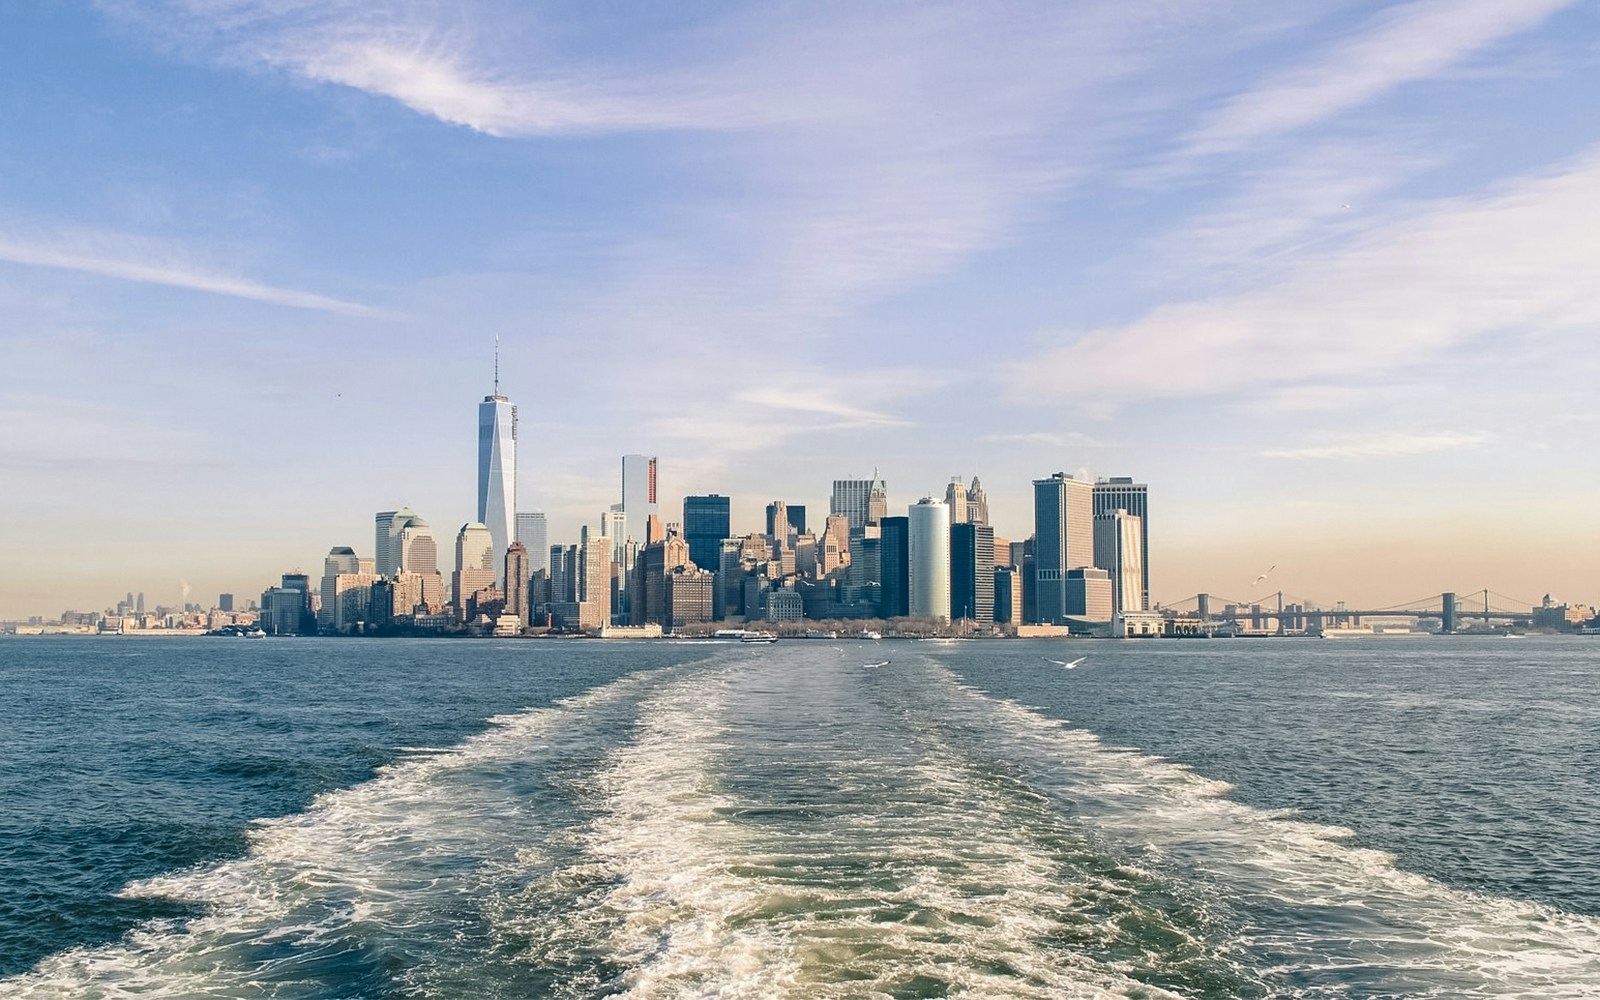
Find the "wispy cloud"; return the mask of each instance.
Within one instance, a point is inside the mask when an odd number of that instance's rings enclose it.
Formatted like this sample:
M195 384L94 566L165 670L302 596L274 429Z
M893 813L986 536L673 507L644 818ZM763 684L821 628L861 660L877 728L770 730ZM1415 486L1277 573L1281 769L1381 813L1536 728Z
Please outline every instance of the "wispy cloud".
M121 237L91 240L102 246L109 242L125 253L121 254L82 247L83 239L72 240L76 245L45 240L19 240L0 237L0 261L83 273L134 282L182 288L302 309L318 310L352 316L371 317L384 314L375 308L309 292L279 287L244 278L217 273L169 257L171 248ZM128 252L139 242L149 255L139 259Z
M1600 321L1600 286L1593 281L1593 263L1600 255L1600 233L1592 224L1592 206L1600 202L1600 151L1595 151L1560 172L1509 184L1483 197L1450 199L1397 216L1339 250L1299 255L1294 266L1251 292L1160 307L1127 325L1053 336L1064 343L1033 359L1006 367L1002 376L1041 393L1071 381L1076 399L1113 405L1155 397L1270 393L1283 384L1311 381L1338 385L1342 377L1413 366L1434 353L1491 337L1495 353L1534 333L1545 336Z
M1422 454L1475 448L1492 441L1492 436L1483 432L1404 433L1398 432L1297 448L1265 450L1260 453L1263 458L1299 460L1349 460L1413 456ZM1331 439L1339 432L1326 432Z
M1077 432L1052 432L1036 431L1034 432L1000 433L985 435L982 440L997 443L1015 443L1059 449L1074 447L1106 447L1103 443L1088 435Z
M1577 0L1416 0L1384 10L1357 35L1334 44L1319 57L1230 100L1220 112L1187 139L1186 153L1205 154L1238 150L1266 136L1304 127L1371 101L1401 85L1433 76L1507 37L1531 29Z

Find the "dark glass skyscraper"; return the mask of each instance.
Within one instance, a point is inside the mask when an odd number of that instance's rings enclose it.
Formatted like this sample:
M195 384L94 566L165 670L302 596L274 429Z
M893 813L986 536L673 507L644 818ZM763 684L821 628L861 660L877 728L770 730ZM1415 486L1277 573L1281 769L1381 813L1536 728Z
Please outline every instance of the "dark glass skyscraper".
M909 615L909 543L910 529L909 516L884 517L880 522L881 534L881 591L881 616L885 618L905 617Z
M720 569L720 553L723 540L731 536L729 497L714 494L703 496L685 496L683 508L683 531L689 550L689 559L698 567L713 573Z
M958 523L951 526L950 537L951 616L953 620L968 619L981 624L991 624L994 620L995 603L994 576L994 532L991 526L971 523Z

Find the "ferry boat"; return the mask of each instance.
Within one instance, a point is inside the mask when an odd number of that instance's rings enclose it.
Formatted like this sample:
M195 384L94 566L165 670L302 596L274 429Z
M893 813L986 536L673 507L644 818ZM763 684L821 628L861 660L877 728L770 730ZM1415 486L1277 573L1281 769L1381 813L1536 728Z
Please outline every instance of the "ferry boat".
M748 643L763 644L774 643L778 641L779 636L773 633L756 631L750 631L741 636L739 640L742 643Z
M876 630L864 629L859 634L857 638L864 640L882 640L882 633Z
M1323 627L1320 637L1326 639L1367 638L1388 639L1421 638L1431 637L1431 633L1407 628L1378 626L1374 627Z

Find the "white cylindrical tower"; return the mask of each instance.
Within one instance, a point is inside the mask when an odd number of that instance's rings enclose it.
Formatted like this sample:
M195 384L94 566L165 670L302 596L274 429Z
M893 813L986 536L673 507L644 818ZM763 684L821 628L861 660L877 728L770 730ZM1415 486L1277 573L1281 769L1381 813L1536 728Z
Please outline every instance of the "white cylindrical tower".
M914 617L930 617L949 621L951 612L950 559L950 509L943 501L932 498L925 498L909 507L908 556L909 580L909 614Z

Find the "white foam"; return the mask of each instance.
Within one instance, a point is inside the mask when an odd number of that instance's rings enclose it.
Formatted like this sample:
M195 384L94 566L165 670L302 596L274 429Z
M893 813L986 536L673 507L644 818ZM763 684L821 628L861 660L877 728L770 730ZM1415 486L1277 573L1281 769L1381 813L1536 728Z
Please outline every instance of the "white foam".
M1031 746L1056 779L1051 794L1089 813L1099 830L1147 848L1167 875L1189 868L1205 891L1239 915L1273 903L1297 910L1296 929L1250 925L1239 930L1236 945L1254 953L1279 956L1272 974L1287 977L1342 968L1346 977L1387 975L1412 984L1408 995L1471 995L1550 998L1600 996L1600 921L1538 904L1458 890L1400 868L1388 852L1354 846L1352 829L1302 821L1289 812L1257 809L1227 798L1231 785L1199 775L1186 765L1103 745L1093 734L1063 730L1060 723L1013 701L992 698L949 675L943 680L1025 746ZM1330 919L1320 928L1312 918L1318 909L1330 910ZM1359 930L1353 930L1350 914L1363 914L1368 922Z
M406 947L409 937L420 947L445 946L460 929L439 914L459 909L456 900L481 889L484 861L513 853L540 820L509 784L493 780L500 761L514 763L547 750L564 729L629 699L658 680L662 671L640 672L543 709L494 717L490 729L444 752L418 754L388 767L366 784L319 795L302 814L253 823L245 858L155 877L125 886L122 896L175 899L204 905L205 914L189 921L154 921L135 929L113 946L71 950L46 957L31 972L0 981L0 993L9 998L42 998L265 995L273 992L260 984L284 976L280 988L295 983L295 972L279 968L285 942L304 952L369 939Z

